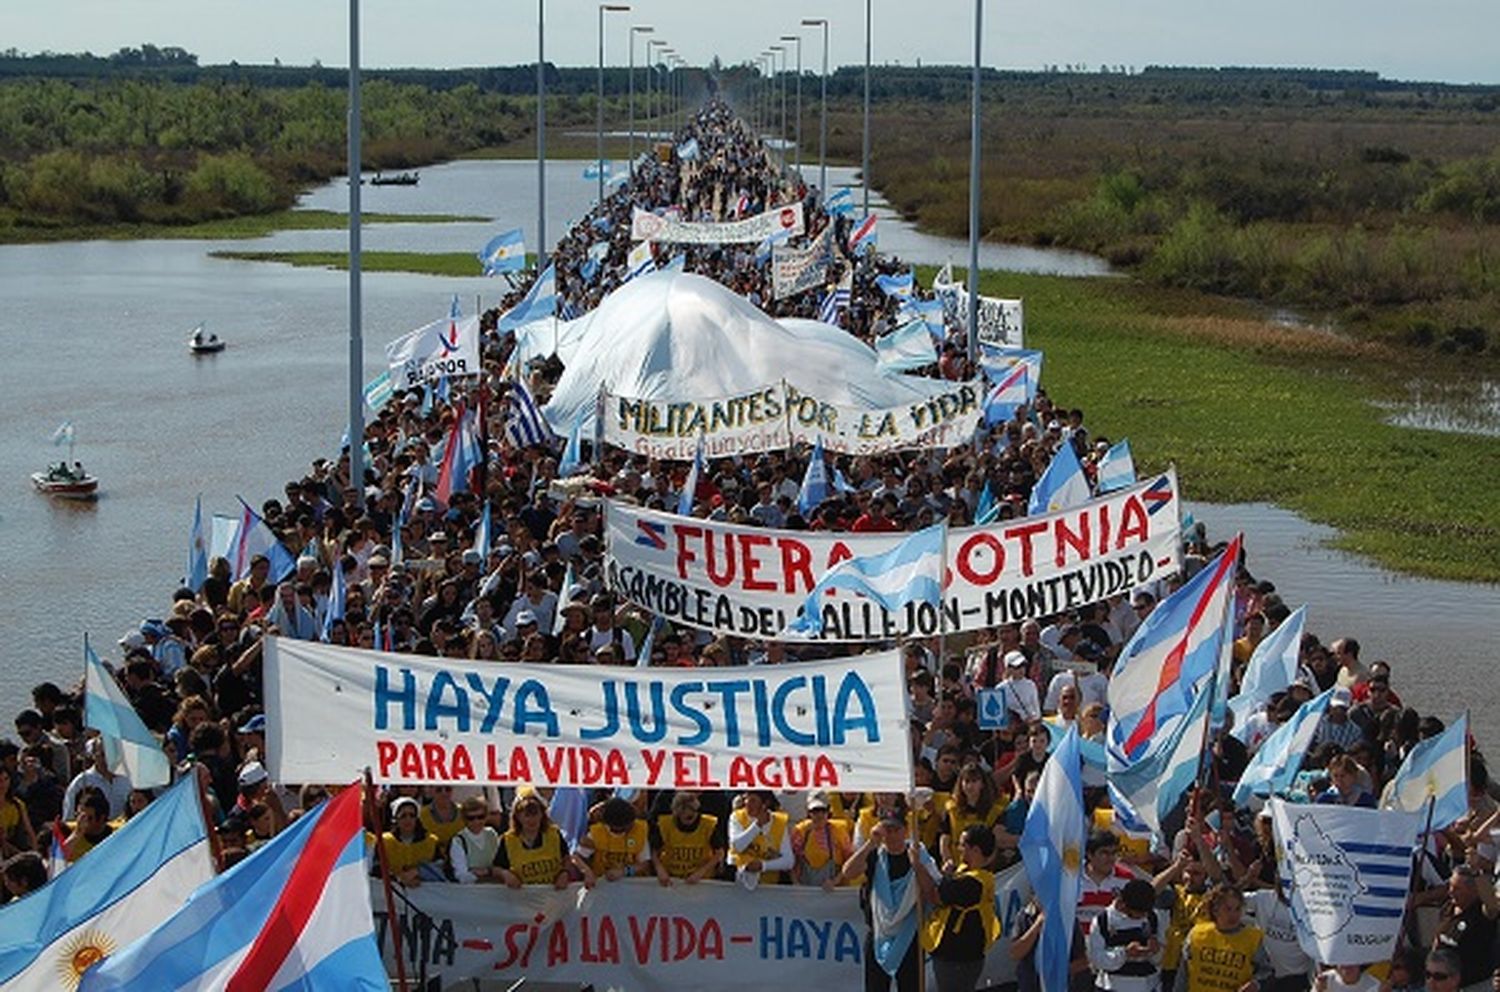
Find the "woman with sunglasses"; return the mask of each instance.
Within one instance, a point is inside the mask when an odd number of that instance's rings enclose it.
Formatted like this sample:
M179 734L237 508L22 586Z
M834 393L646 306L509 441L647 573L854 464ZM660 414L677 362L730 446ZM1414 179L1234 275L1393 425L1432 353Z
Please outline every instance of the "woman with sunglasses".
M500 835L487 823L490 813L488 804L482 796L472 796L461 804L463 828L453 836L449 848L449 858L455 881L461 884L471 884L477 881L494 881L500 879L500 870L494 867L497 853L501 845Z

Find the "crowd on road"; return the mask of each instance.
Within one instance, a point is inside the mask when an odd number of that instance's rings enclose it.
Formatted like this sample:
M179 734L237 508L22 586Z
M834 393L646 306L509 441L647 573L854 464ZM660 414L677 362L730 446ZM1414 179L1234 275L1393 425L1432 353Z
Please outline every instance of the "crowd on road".
M124 691L180 772L203 781L223 866L247 856L337 786L271 781L267 771L260 649L267 633L391 651L493 662L709 667L784 663L839 653L822 645L739 639L665 625L609 591L605 581L601 499L675 511L690 467L605 449L574 479L561 479L551 446L516 447L497 429L475 489L436 501L434 457L460 402L484 399L500 417L518 375L541 404L560 371L555 357L513 367L513 336L498 333L499 318L529 287L484 316L486 373L440 397L400 391L367 426L368 467L363 480L348 478L348 456L317 460L259 512L296 559L292 573L273 583L269 558L257 555L242 577L216 557L200 590L176 589L160 617L145 620L104 653ZM873 929L885 915L874 878L915 876L932 920L927 941L943 989L973 988L995 928L992 875L1018 863L1017 845L1039 777L1063 729L1101 740L1111 665L1155 605L1220 551L1200 528L1185 535L1184 576L1072 612L966 637L904 642L917 787L912 794L606 791L561 802L542 791L399 786L383 790L373 833L400 882L568 886L645 875L668 887L719 878L749 888L780 884L859 888ZM1422 853L1408 950L1370 971L1321 968L1300 950L1277 876L1269 819L1226 797L1261 741L1316 693L1335 690L1293 798L1371 807L1411 747L1443 731L1443 723L1402 703L1400 661L1371 660L1354 637L1303 635L1299 679L1211 748L1213 786L1194 795L1163 837L1139 836L1116 822L1102 781L1085 781L1093 832L1088 840L1074 969L1079 988L1145 992L1178 984L1190 992L1373 992L1377 987L1452 992L1488 985L1495 970L1497 805L1478 751L1470 759L1471 811ZM771 528L893 532L974 521L986 487L1000 500L997 520L1024 516L1030 491L1056 451L1071 445L1090 475L1110 442L1046 391L960 448L830 460L849 484L804 515L797 502L808 450L711 460L689 497L694 515ZM803 245L832 227L834 245L847 245L852 220L835 215L720 102L712 102L563 237L553 255L562 305L585 313L626 280L632 210L677 209L685 220L725 220L800 201L808 219ZM0 847L7 898L19 898L46 882L53 850L75 863L153 800L111 768L103 747L85 730L79 687L40 683L0 747ZM821 300L849 271L852 294L840 326L867 341L894 325L898 304L874 280L904 270L898 259L841 250L825 286L775 301L763 252L728 245L685 248L684 268L720 281L775 316L817 317ZM1235 676L1292 611L1246 559L1238 563L1234 594ZM1036 989L1035 947L1042 923L1032 907L1011 936L1023 990ZM1008 728L980 731L975 693L1003 682L1012 687ZM866 955L867 988L916 988L916 951L886 971ZM953 327L930 375L968 379L962 329ZM336 568L346 585L343 618L324 622ZM496 522L487 552L472 546L486 502ZM1225 951L1240 962L1233 970L1207 966ZM692 139L698 155L682 162L676 147Z

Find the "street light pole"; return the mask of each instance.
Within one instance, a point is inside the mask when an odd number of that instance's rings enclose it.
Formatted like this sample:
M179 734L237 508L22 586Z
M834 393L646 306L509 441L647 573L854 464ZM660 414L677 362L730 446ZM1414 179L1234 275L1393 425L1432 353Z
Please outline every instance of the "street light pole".
M795 158L795 167L801 182L801 168L802 104L801 100L802 64L801 39L800 35L788 35L780 37L782 41L790 41L796 43L795 126L794 130Z
M598 8L598 61L596 99L596 165L598 172L598 199L601 204L604 200L605 180L604 174L603 141L604 59L605 55L604 30L605 13L610 12L622 12L630 10L629 6L617 4L600 4Z
M780 143L782 164L784 170L786 157L785 153L787 116L786 111L786 83L785 79L786 63L786 45L771 45L771 50L777 54L773 56L773 72L775 72L779 90L780 120L777 132L777 138ZM773 105L773 116L777 110ZM779 56L779 69L777 69L777 62Z
M349 310L348 395L349 485L355 491L357 506L364 506L363 439L363 377L361 262L361 186L362 178L359 0L349 0L349 79L347 153L347 168L349 179Z
M655 29L649 26L631 26L628 37L629 46L628 69L628 111L629 129L628 150L630 174L633 178L635 161L634 148L635 133L634 80L634 39L637 34L651 33ZM649 54L650 43L648 39L647 50Z
M982 12L984 0L974 0L974 57L972 73L971 110L971 146L969 192L969 252L968 287L967 355L971 367L977 365L978 345L978 251L980 215L980 136Z
M538 175L537 271L541 272L545 266L547 253L546 230L546 159L545 136L545 69L544 38L545 0L538 0L538 52L536 81L537 89L537 105L536 120Z
M814 19L803 19L801 23L805 26L821 26L823 38L820 103L819 164L819 187L820 195L826 198L827 193L826 178L827 97L829 22L825 17Z
M865 62L864 71L862 162L863 209L865 216L869 216L870 208L869 203L871 182L870 163L871 136L870 131L870 82L872 39L872 0L866 0L865 21Z

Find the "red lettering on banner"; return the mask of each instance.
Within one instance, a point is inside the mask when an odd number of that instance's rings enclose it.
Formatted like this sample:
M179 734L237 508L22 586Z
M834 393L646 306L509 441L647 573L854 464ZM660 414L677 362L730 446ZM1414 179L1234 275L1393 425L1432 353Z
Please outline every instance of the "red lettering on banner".
M1016 525L1009 528L1003 534L1008 539L1018 539L1021 544L1021 566L1023 576L1030 577L1034 572L1034 553L1032 539L1035 535L1045 532L1048 526L1045 522L1037 522Z
M472 781L474 777L474 771L472 762L467 746L458 743L453 750L449 777L453 780L467 780Z
M1110 507L1108 503L1102 503L1099 508L1098 554L1103 555L1108 554L1108 548L1111 526Z
M404 778L422 778L422 757L419 749L413 744L407 743L401 746L400 775Z
M968 582L975 585L986 586L997 580L1003 571L1005 562L1005 553L1003 544L990 533L981 531L972 535L963 542L959 549L957 561L957 571ZM975 567L974 554L980 547L987 548L993 557L992 562L987 570L982 572Z
M743 557L743 575L742 588L747 591L775 591L778 584L774 581L756 578L756 572L765 564L756 557L755 548L770 547L773 541L768 537L752 534L741 534L739 537L740 551Z
M672 751L674 785L678 788L717 788L722 784L712 777L709 756L688 751ZM696 758L696 769L692 766Z
M564 781L561 773L564 760L564 748L558 748L538 747L538 754L546 780L551 783L560 784Z
M629 781L629 776L625 761L622 754L617 748L608 752L605 758L604 778L607 785L627 785Z
M707 548L706 563L707 577L713 584L722 588L731 585L734 581L736 572L735 541L732 532L719 535L709 534L706 542ZM723 539L723 562L718 561L716 536Z
M512 749L509 771L509 780L513 782L528 782L532 778L530 765L528 756L524 747L517 746Z
M632 915L626 917L637 964L644 964L649 960L653 934L657 927L657 916L647 918L644 932L640 926L640 921L636 916Z
M1149 515L1138 496L1133 495L1127 499L1123 508L1120 529L1116 539L1116 550L1123 549L1131 538L1144 542L1149 539Z
M1075 532L1069 528L1067 519L1063 517L1057 518L1054 524L1055 566L1062 569L1067 563L1067 552L1070 548L1077 554L1080 562L1089 560L1090 554L1090 521L1087 512L1078 514L1076 518L1079 529Z
M517 922L506 927L502 939L506 955L494 965L496 970L503 970L511 967L519 962L524 966L528 961L536 929L530 924ZM532 939L523 939L529 936Z
M666 753L659 749L642 749L640 753L647 769L648 777L647 786L655 787L666 760Z
M377 759L377 764L380 770L381 779L387 778L391 767L396 761L398 754L398 749L395 743L387 740L376 741Z
M443 745L433 742L425 742L422 746L423 756L425 760L425 767L426 777L439 781L449 779L446 767L447 752Z
M806 544L798 540L782 539L780 543L784 590L788 594L810 591L815 583L811 568L812 554Z
M830 550L825 567L825 572L838 564L855 556L848 546L842 541L836 541ZM811 583L808 588L811 589Z
M814 762L813 779L812 784L814 788L829 786L840 786L839 774L835 765L827 755L819 754Z
M699 946L698 955L700 960L713 959L722 961L724 957L723 936L720 926L717 920L711 917L705 923L699 935Z
M686 579L688 575L688 565L697 560L697 556L688 547L687 542L689 538L701 538L704 532L702 527L677 523L673 523L672 529L676 537L677 553L676 559L677 569L679 579Z
M569 946L567 929L562 921L553 924L549 935L547 949L547 963L549 967L562 963L567 963L569 959Z
M580 920L581 946L579 960L588 963L615 964L620 963L618 935L612 917L604 916L597 919L597 928L592 931L596 940L591 944L591 917L583 916Z

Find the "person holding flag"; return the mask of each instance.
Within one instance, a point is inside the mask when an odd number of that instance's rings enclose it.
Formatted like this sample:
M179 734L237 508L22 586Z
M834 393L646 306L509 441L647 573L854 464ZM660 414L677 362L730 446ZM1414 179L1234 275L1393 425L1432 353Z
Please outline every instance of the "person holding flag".
M869 927L863 950L865 992L890 992L893 981L898 992L916 992L920 987L920 957L917 939L920 893L940 878L937 865L920 842L910 838L904 802L886 811L864 841L847 860L836 882L863 876L859 901ZM925 874L926 881L918 881L916 876Z

